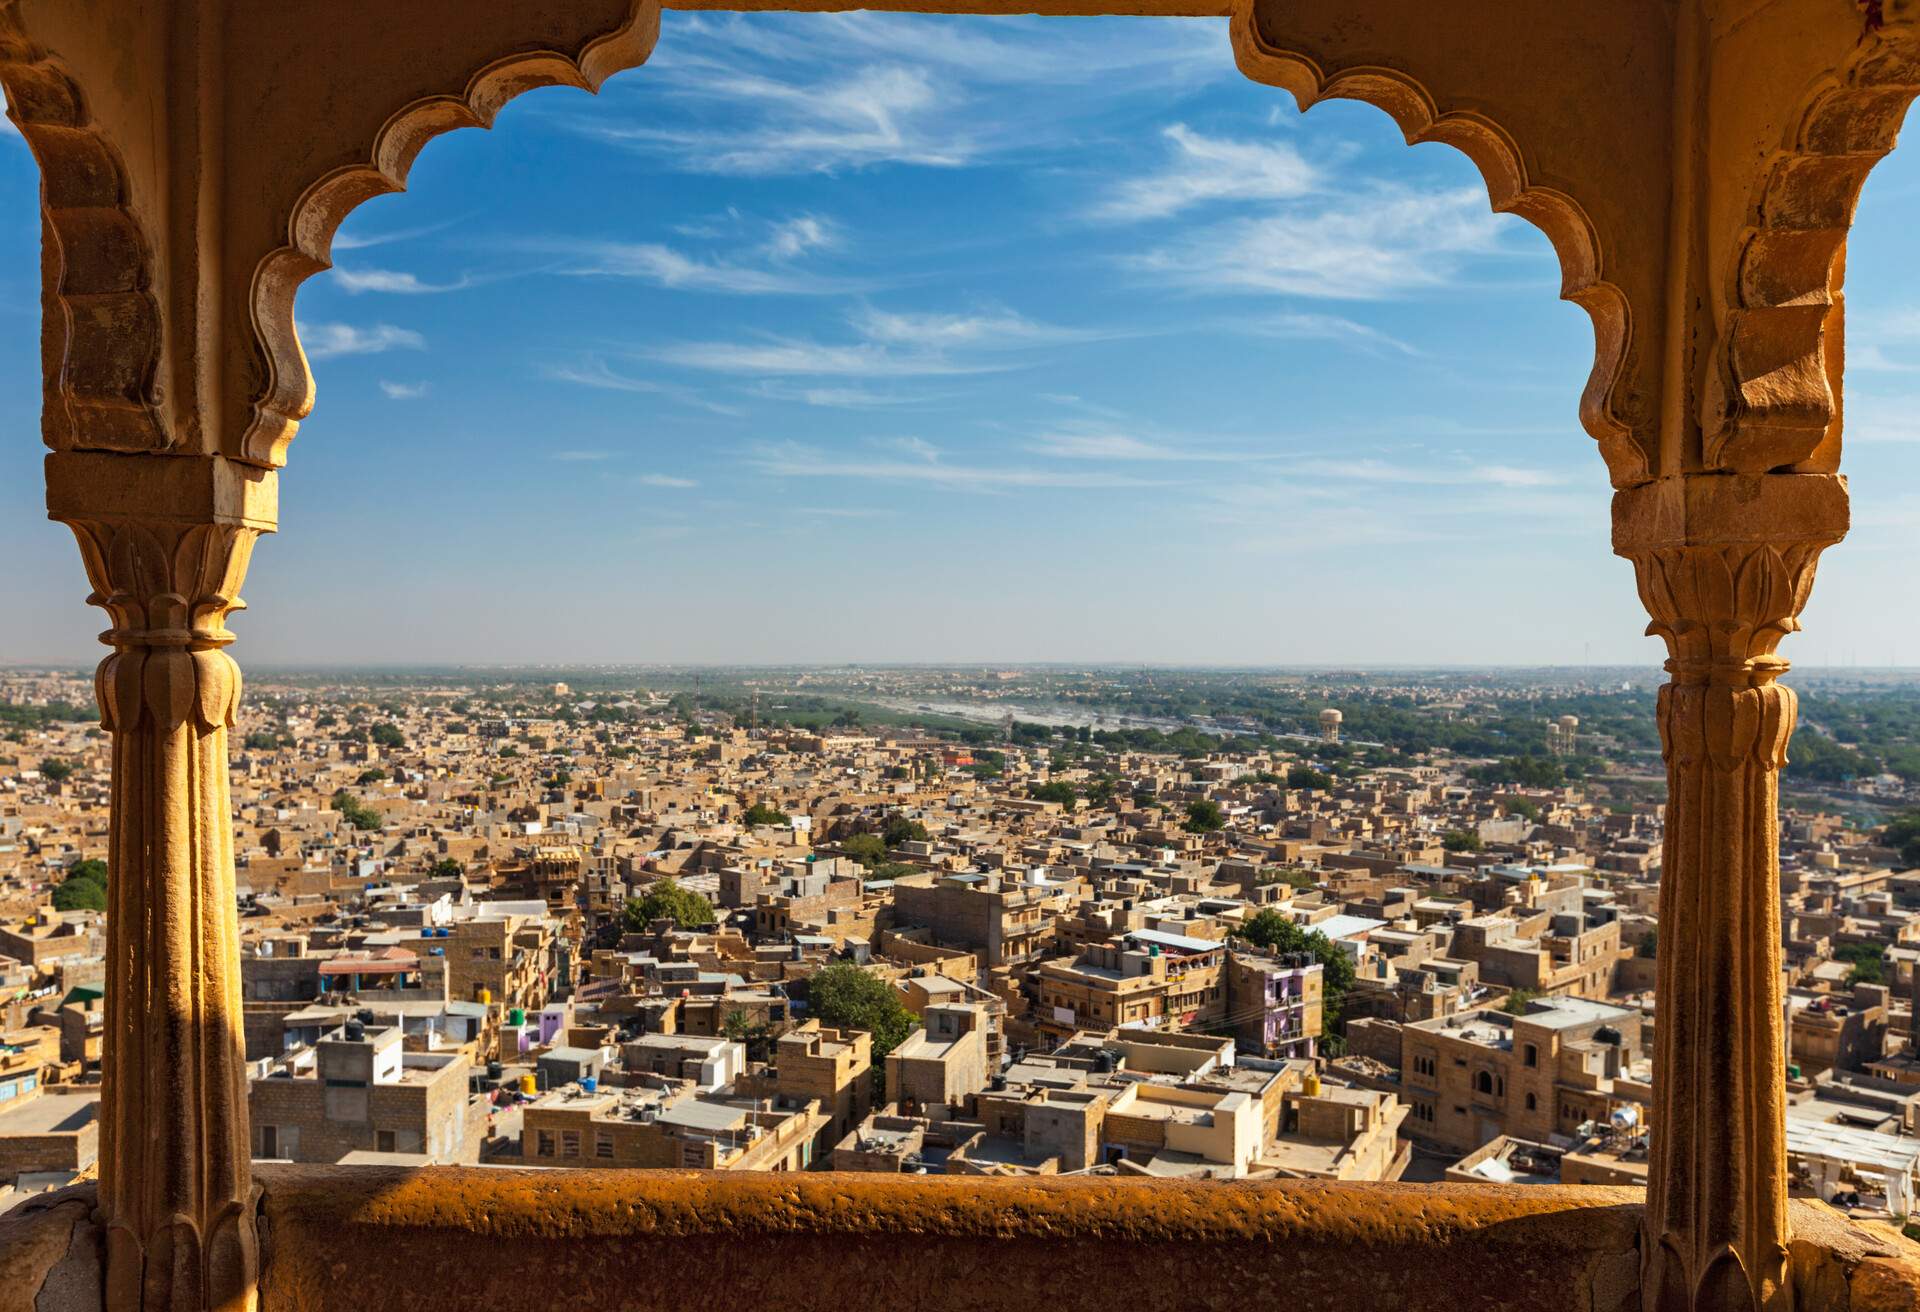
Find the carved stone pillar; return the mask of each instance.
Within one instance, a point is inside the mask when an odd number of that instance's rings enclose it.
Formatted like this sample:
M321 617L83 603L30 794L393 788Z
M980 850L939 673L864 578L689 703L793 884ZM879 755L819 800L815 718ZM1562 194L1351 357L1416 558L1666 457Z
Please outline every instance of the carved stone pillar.
M1779 900L1777 777L1795 721L1796 696L1776 680L1789 666L1775 651L1808 599L1818 556L1847 529L1847 491L1839 476L1698 474L1670 477L1615 496L1614 549L1632 560L1652 633L1666 640L1670 681L1659 691L1658 714L1669 785L1659 916L1658 1009L1650 1169L1643 1256L1643 1300L1650 1312L1784 1312L1793 1305L1787 1270L1787 1186L1784 1123L1785 1044Z
M224 618L243 604L237 595L255 539L275 526L275 474L216 457L68 453L48 457L49 512L77 537L94 594L113 622L101 639L113 650L98 666L95 692L113 747L104 1080L100 1151L109 1308L179 1311L254 1307L258 1262L252 1197L227 746L242 686Z

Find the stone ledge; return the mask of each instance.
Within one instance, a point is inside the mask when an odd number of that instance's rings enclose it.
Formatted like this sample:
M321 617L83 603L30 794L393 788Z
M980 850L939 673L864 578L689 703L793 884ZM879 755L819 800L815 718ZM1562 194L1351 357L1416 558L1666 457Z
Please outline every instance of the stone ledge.
M1205 1183L1099 1178L1007 1179L876 1175L306 1167L259 1165L265 1274L259 1312L401 1312L482 1306L500 1312L594 1312L631 1304L699 1312L771 1307L838 1312L1109 1312L1116 1307L1245 1310L1269 1305L1314 1312L1386 1307L1439 1312L1633 1312L1638 1303L1639 1191L1605 1188L1283 1182ZM1796 1312L1910 1312L1920 1308L1920 1249L1887 1226L1854 1224L1818 1203L1793 1204ZM23 1204L0 1218L0 1312L89 1312L100 1307L99 1241L90 1184Z
M263 1167L267 1276L261 1312L329 1312L357 1307L603 1310L612 1290L637 1303L701 1312L775 1306L787 1310L1010 1309L1091 1312L1133 1307L1341 1309L1372 1307L1610 1312L1632 1306L1637 1289L1637 1202L1632 1191L1483 1186L1357 1186L1302 1182L1223 1184L1101 1179L995 1179L869 1175L425 1169L418 1172Z

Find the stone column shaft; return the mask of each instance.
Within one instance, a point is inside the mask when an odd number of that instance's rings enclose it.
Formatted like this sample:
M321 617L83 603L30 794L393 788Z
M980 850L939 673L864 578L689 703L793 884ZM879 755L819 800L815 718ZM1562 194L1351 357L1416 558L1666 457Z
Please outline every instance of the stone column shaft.
M274 475L213 457L61 453L48 457L49 510L76 535L93 589L90 599L113 619L95 684L103 724L113 738L104 1084L101 1108L101 1201L107 1237L107 1306L173 1312L252 1308L259 1269L252 1196L227 745L242 686L224 617L242 606L238 593L255 539L274 526Z
M1819 554L1846 531L1844 480L1829 475L1683 475L1621 492L1615 500L1615 548L1634 563L1640 595L1670 653L1658 711L1669 789L1660 903L1655 1098L1643 1256L1643 1301L1649 1312L1789 1312L1793 1294L1787 1268L1787 1179L1784 1128L1785 1065L1776 778L1795 722L1796 696L1776 680L1789 666L1775 651L1808 599Z

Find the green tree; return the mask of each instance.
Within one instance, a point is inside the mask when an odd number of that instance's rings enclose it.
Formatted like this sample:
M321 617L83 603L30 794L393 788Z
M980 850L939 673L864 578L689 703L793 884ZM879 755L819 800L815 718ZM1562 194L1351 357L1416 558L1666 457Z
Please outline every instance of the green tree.
M1225 816L1219 803L1211 799L1202 799L1189 804L1186 810L1186 820L1183 827L1187 832L1204 833L1218 831L1225 826Z
M444 858L432 863L427 872L429 878L440 879L459 878L463 873L463 866L458 860L450 858Z
M898 991L889 983L855 965L842 962L828 965L810 977L808 984L809 1015L834 1028L850 1028L864 1031L872 1035L872 1059L877 1073L882 1067L883 1058L904 1040L920 1022L901 1002Z
M888 816L882 831L883 844L890 848L906 841L927 842L930 836L925 824L896 812Z
M59 911L81 910L106 911L108 869L105 863L97 859L80 859L71 864L63 881L52 892L52 904Z
M1542 995L1537 991L1525 989L1512 990L1501 1005L1503 1011L1514 1016L1525 1015L1530 1004Z
M386 748L397 749L406 747L405 737L398 728L390 724L383 723L372 727L369 737L373 743Z
M1060 803L1067 814L1073 813L1078 798L1071 785L1061 779L1042 784L1030 786L1028 792L1029 799L1045 802Z
M1541 808L1529 799L1515 796L1509 796L1500 798L1500 803L1508 815L1520 817L1538 823L1542 814Z
M1884 845L1898 850L1903 868L1920 866L1920 812L1910 812L1897 817L1886 826L1882 841Z
M1442 839L1444 849L1449 852L1480 852L1483 847L1483 842L1478 832L1472 830L1452 829L1445 832Z
M703 896L683 887L673 878L665 878L652 885L642 897L628 899L622 911L622 924L628 932L644 932L655 920L668 919L681 928L708 928L718 923L718 917L713 905Z
M386 780L388 776L384 769L374 767L363 771L359 774L356 781L357 785L362 786Z
M872 868L868 873L868 877L873 880L892 880L921 873L921 868L907 863L887 861Z
M51 782L60 783L71 777L77 769L72 763L57 759L48 759L41 763L39 769L42 776Z
M1236 932L1236 936L1270 952L1309 955L1322 966L1323 1031L1333 1034L1339 1021L1344 999L1356 977L1354 958L1320 931L1304 929L1274 909L1268 908L1257 913Z
M870 869L882 863L886 857L886 845L881 835L868 833L851 835L840 843L841 852Z
M382 828L383 822L379 813L366 806L343 788L337 791L331 800L332 808L339 812L347 824L358 830L376 830Z
M1333 787L1333 778L1329 773L1304 765L1294 765L1288 770L1286 782L1288 787L1298 789L1326 791Z
M765 826L787 826L790 822L790 815L766 803L756 802L746 810L742 817L742 824L748 827Z

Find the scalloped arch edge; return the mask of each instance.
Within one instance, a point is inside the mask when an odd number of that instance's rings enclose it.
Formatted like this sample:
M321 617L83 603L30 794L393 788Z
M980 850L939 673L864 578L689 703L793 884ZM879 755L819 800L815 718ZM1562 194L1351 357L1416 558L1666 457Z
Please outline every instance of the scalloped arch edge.
M251 321L265 380L233 457L273 469L285 465L287 449L314 403L315 391L311 371L294 322L294 303L300 285L331 266L331 240L349 213L372 197L403 191L413 163L430 139L459 128L489 128L504 104L533 88L565 85L595 94L611 75L644 64L658 40L660 7L656 0L635 0L626 24L589 42L576 56L551 50L523 51L496 59L474 73L460 93L423 97L390 115L376 136L368 163L336 169L311 184L295 203L289 218L287 243L267 255L256 268L249 293Z
M1584 208L1566 192L1530 181L1519 145L1502 127L1479 113L1442 109L1427 89L1401 70L1363 65L1330 74L1308 55L1271 46L1258 30L1249 0L1241 0L1231 18L1232 44L1238 69L1251 80L1289 91L1304 113L1324 99L1348 99L1370 104L1392 118L1407 143L1441 142L1463 152L1483 176L1494 211L1515 214L1542 231L1556 253L1562 273L1561 297L1587 312L1595 333L1595 358L1579 406L1582 425L1595 440L1614 487L1629 487L1652 478L1648 454L1617 410L1615 399L1632 344L1632 314L1625 291L1605 279L1598 235Z

